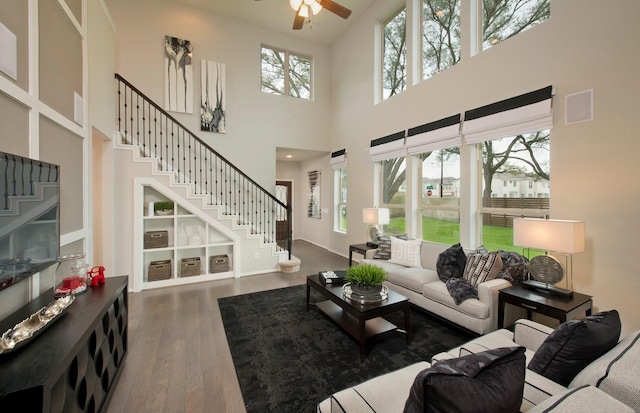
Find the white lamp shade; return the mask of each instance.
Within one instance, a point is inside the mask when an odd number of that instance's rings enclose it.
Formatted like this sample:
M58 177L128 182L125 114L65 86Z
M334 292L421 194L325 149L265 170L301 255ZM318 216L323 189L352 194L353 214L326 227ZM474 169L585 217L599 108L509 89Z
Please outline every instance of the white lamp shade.
M387 225L390 221L390 216L388 208L363 208L363 223L369 224L380 225Z
M584 222L580 221L562 220L551 220L528 218L514 218L513 223L513 243L518 246L562 253L569 254L584 252L585 248L585 231Z
M301 7L299 12L298 13L299 16L307 18L310 16L310 12L309 7L308 5L303 5L305 6Z
M294 11L295 9L296 13L300 8L303 2L303 0L290 0L290 5Z
M322 10L322 6L317 2L313 2L315 3L311 4L311 8L313 13L313 15L315 15Z

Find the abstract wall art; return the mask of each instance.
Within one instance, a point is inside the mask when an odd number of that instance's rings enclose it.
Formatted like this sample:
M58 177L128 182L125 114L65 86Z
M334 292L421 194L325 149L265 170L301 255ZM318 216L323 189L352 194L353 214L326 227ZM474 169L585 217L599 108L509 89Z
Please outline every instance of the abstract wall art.
M165 36L165 109L169 111L185 113L193 113L193 69L192 60L193 46L191 41L177 38L169 36Z
M307 208L307 216L310 218L321 219L320 194L320 183L321 171L312 171L308 172L309 188L309 200Z
M201 130L218 133L226 133L226 106L225 102L226 92L226 79L225 64L203 60L201 62Z

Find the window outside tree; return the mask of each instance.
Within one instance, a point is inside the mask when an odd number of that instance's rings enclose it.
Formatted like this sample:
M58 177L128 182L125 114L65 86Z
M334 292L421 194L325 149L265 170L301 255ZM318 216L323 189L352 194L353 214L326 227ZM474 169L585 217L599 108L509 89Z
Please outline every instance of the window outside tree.
M549 159L550 151L549 142L550 130L526 134L479 143L482 151L482 195L479 209L482 214L482 243L489 250L499 249L523 253L521 248L513 246L513 232L512 223L514 217L546 218L549 213L550 189ZM533 256L544 252L534 252Z
M335 205L335 211L334 230L338 232L347 233L347 172L346 168L340 168L334 170Z
M312 98L312 81L311 76L312 58L296 55L284 50L280 50L263 46L261 54L261 71L262 75L261 82L261 92L279 95L287 95L293 97L309 100Z
M388 20L383 24L383 48L382 77L383 101L394 95L401 92L406 89L406 79L407 75L406 58L406 8L402 8Z

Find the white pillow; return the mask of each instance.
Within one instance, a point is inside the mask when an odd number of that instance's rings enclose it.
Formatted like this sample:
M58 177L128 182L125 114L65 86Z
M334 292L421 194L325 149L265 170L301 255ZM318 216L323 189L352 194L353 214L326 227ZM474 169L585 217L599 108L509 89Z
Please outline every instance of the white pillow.
M421 261L420 252L422 240L403 240L395 237L391 237L391 255L389 262L411 267L421 268Z

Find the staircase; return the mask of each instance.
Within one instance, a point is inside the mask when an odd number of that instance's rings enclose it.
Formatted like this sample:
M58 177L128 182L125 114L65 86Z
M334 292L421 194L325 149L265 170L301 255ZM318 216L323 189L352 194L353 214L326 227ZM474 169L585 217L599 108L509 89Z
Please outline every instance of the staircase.
M45 214L57 205L59 200L59 175L58 166L9 154L3 153L0 156L0 167L3 171L4 180L0 181L0 239L5 236L32 221L37 219Z
M195 215L227 233L239 244L236 249L242 251L242 274L276 271L280 262L291 260L291 238L279 243L276 240L276 217L286 217L287 224L291 222L291 209L241 171L123 78L116 73L117 93L117 131L114 141L114 156L119 164L131 169L138 182L149 184L173 200L185 205ZM269 256L271 260L257 258Z

